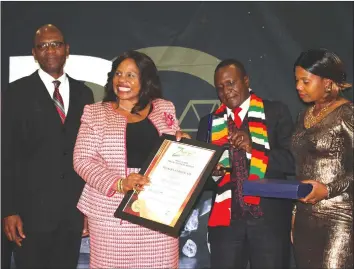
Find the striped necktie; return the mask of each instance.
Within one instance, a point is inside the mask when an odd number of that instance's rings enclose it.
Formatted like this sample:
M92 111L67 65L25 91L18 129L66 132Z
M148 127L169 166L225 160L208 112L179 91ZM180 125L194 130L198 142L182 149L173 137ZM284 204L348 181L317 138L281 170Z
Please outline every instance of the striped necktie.
M59 87L61 82L56 80L53 82L55 88L53 96L53 100L62 122L64 124L66 116L65 113L63 100L59 92Z

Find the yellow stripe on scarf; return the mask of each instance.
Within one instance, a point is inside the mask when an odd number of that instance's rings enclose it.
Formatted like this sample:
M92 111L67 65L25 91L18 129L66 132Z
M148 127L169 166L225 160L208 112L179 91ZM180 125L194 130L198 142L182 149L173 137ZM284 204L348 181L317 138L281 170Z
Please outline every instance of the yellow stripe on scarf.
M220 139L228 135L228 130L226 129L224 129L220 131L215 133L212 133L212 141L215 141Z
M263 108L263 102L256 100L251 100L250 105L255 106L262 108Z
M256 127L251 127L250 125L249 129L251 133L252 132L264 135L265 137L267 133L265 129L264 131L264 128Z
M261 170L262 173L265 173L267 165L266 167L266 163L265 165L262 160L257 158L253 158L255 159L251 159L252 165L253 165Z

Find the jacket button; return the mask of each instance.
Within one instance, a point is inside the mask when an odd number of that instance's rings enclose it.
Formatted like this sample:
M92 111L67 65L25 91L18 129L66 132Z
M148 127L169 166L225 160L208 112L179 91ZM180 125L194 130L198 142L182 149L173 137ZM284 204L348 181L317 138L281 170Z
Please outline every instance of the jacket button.
M59 177L62 179L66 176L63 174Z

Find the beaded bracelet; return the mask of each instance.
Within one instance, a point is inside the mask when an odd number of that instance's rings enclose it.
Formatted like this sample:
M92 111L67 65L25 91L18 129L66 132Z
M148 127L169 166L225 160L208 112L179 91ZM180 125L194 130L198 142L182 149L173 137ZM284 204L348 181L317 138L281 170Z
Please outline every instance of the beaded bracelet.
M120 182L120 189L121 193L124 193L123 184L123 177Z
M123 189L123 185L122 184L123 178L120 178L117 182L117 191L120 193L124 193Z
M120 183L121 179L118 179L117 182L117 192L120 192Z

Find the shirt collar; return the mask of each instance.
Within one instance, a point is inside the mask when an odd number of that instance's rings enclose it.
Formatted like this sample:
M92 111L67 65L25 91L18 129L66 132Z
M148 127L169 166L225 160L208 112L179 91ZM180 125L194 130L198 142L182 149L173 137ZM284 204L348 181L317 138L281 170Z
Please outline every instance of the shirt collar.
M239 112L239 116L242 122L248 111L250 104L250 96L239 106L242 110ZM231 116L231 117L234 121L234 114L232 110L230 108L226 107L227 115L227 117ZM249 87L249 91L251 92L251 90Z
M62 84L66 82L67 81L67 77L65 72L64 74L57 79L54 78L50 75L40 68L38 71L38 73L40 77L45 84L49 86L49 85L53 85L53 81L56 80L60 81L61 83Z

